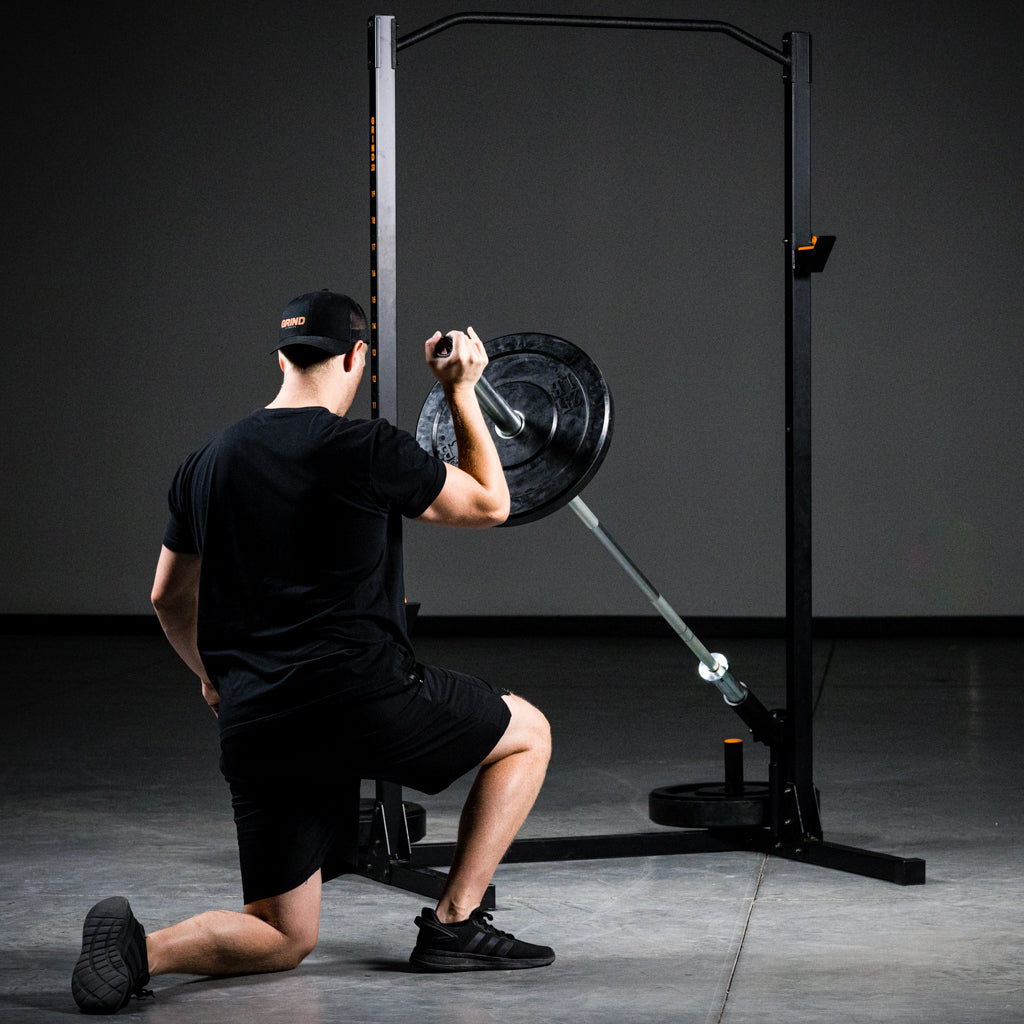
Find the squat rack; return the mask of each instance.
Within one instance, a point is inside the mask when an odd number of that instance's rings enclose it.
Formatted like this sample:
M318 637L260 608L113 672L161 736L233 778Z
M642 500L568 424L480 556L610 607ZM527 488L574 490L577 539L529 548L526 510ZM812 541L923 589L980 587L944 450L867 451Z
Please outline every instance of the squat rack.
M904 885L925 883L925 862L824 841L813 777L812 742L813 688L811 573L811 275L823 270L836 238L812 235L810 207L811 162L810 129L811 40L808 32L786 32L781 51L733 25L721 21L512 14L467 12L450 15L399 38L393 16L377 15L369 19L371 260L371 415L397 419L396 79L397 52L453 27L467 23L578 28L722 33L782 67L785 98L785 271L786 647L786 708L773 713L778 725L769 737L757 735L770 746L770 825L754 829L691 829L623 835L515 840L504 862L547 861L751 849ZM401 787L378 781L369 848L361 853L358 871L381 881L425 895L439 895L445 877L428 866L450 864L454 843L411 844ZM493 906L493 886L487 900Z

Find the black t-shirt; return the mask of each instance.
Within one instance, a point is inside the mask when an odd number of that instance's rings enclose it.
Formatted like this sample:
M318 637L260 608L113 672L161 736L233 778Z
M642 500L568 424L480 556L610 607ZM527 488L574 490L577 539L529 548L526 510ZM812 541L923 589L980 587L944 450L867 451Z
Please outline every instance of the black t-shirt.
M445 464L423 451L411 436L382 420L350 420L316 408L262 409L231 427L190 455L179 467L169 493L170 516L163 544L172 551L201 554L198 643L204 666L220 695L220 731L301 708L330 695L360 700L390 688L412 652L405 625L400 516L415 517L423 513L443 489Z

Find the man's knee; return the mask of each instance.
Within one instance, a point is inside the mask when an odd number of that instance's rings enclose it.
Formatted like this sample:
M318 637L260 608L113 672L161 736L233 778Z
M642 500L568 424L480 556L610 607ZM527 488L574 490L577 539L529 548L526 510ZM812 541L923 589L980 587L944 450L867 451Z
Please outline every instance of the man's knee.
M534 707L537 716L537 720L534 728L536 733L535 744L535 749L538 754L542 754L547 761L550 757L552 746L552 738L550 724L545 715Z
M284 957L287 964L287 969L298 967L306 957L312 953L318 943L319 921L314 922L304 922L299 925L293 925L283 933L286 941Z
M272 964L266 970L290 970L298 966L313 950L317 944L319 932L320 878L318 872L305 883L289 893L247 905L245 911L263 922L278 934L271 955Z
M279 936L268 956L264 969L270 971L286 971L296 969L314 949L318 940L318 926L304 923L290 922L283 927L279 924L274 924L264 919L268 925L276 930Z
M285 970L296 969L314 949L317 942L316 936L311 939L287 936L288 942L284 956Z
M550 757L552 742L550 725L545 715L536 707L519 697L509 695L504 698L511 711L511 720L502 739L495 751L499 759L510 754L528 752L546 764Z

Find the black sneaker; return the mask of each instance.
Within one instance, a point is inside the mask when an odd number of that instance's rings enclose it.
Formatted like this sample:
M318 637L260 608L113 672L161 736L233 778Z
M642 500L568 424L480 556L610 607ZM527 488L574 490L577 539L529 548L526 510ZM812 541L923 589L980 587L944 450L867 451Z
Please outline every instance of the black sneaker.
M89 912L84 922L82 951L72 976L72 994L81 1012L91 1014L114 1013L126 1005L132 996L141 994L150 977L149 972L144 930L134 916L127 900L122 897L111 897L96 904Z
M421 916L414 919L420 930L416 945L410 957L411 964L426 970L438 971L503 970L534 968L551 964L556 957L552 948L519 941L512 935L497 929L490 924L491 916L480 908L472 912L468 920L447 925L439 921L434 910L425 907Z

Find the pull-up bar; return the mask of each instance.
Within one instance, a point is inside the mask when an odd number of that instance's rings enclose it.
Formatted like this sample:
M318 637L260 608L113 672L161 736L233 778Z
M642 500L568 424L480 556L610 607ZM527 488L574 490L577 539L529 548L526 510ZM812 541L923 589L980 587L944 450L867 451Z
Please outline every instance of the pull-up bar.
M591 16L574 16L465 12L446 16L396 40L396 51L412 45L457 25L466 24L530 25L538 26L712 32L726 34L785 67L790 61L784 53L736 26L720 21L702 20L630 18Z

